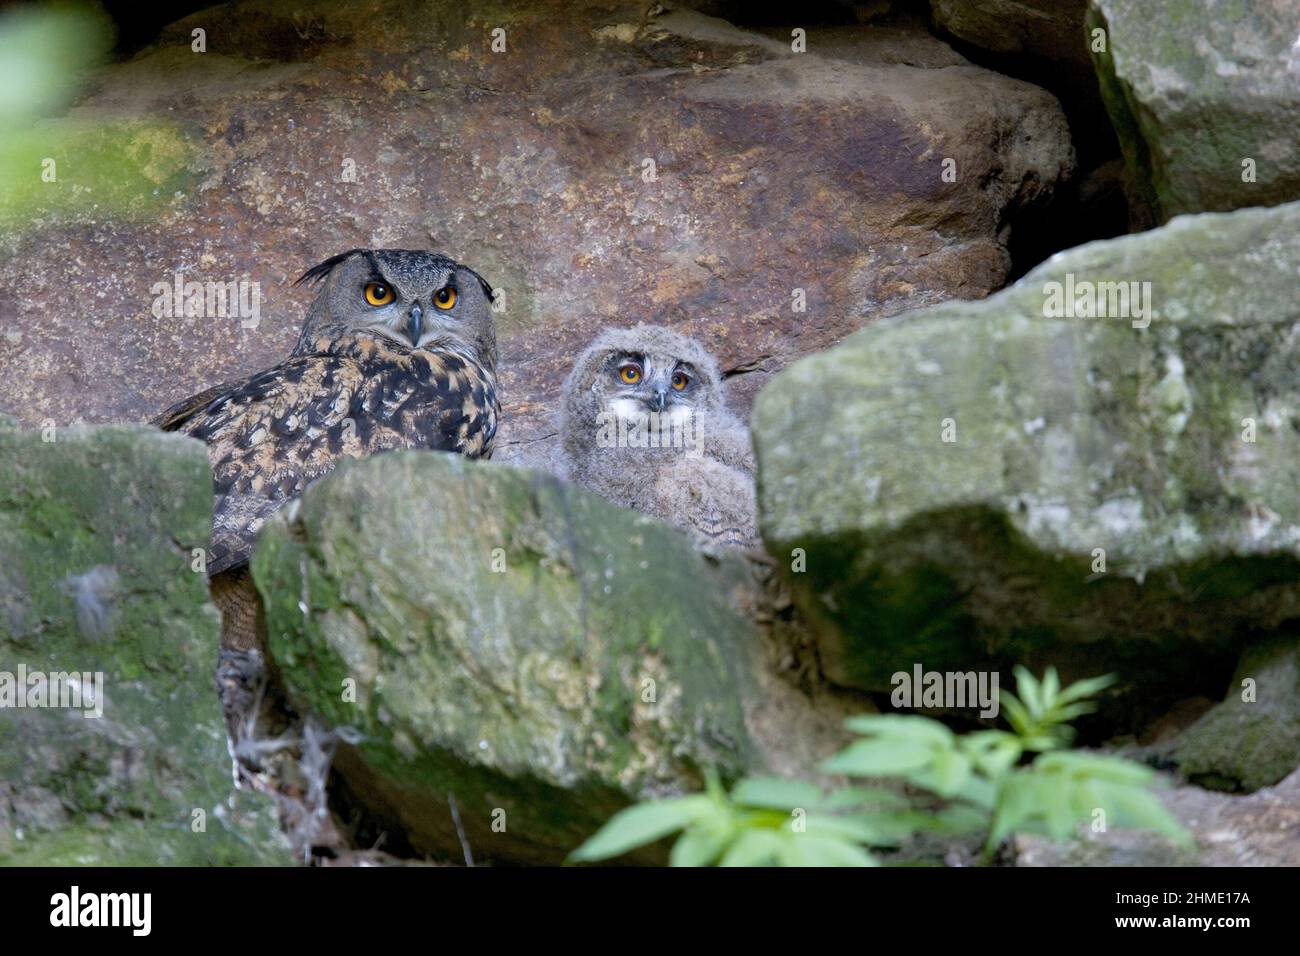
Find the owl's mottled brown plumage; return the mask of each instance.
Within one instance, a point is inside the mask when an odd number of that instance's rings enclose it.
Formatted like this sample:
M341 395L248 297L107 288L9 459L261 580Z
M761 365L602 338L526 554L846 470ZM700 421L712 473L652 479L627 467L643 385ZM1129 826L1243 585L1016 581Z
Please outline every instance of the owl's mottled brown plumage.
M242 380L211 388L166 410L153 423L206 441L214 482L213 537L208 567L214 599L223 615L223 646L245 648L259 644L256 599L245 566L264 520L341 461L395 449L430 449L488 458L500 413L495 384L496 345L489 286L473 271L441 255L397 250L352 250L306 272L304 280L325 280L292 355L280 364ZM391 293L391 301L376 306L366 297L377 283Z
M173 429L208 442L216 495L210 573L216 574L247 560L262 522L288 499L299 496L308 482L329 472L344 457L358 458L396 448L422 448L457 452L479 458L488 453L496 427L497 403L492 375L466 357L451 353L399 352L371 339L333 344L329 352L291 357L280 365L237 383L187 416L171 415Z

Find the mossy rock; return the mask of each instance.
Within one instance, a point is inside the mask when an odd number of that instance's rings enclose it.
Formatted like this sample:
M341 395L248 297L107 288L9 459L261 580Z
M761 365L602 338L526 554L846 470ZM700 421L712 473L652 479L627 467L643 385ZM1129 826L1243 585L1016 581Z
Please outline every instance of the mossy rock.
M343 798L389 837L389 847L436 859L462 858L451 802L476 860L558 863L617 810L635 799L699 788L706 766L735 778L755 760L742 706L756 675L757 634L729 600L750 588L749 570L738 558L705 558L680 533L539 473L431 452L395 452L341 465L265 528L254 557L254 576L266 603L270 649L291 701L307 717L334 728L349 727L365 737L357 746L341 746L336 761Z
M192 549L205 548L210 528L211 480L204 449L199 442L141 427L107 427L21 431L0 421L0 608L0 684L16 680L18 673L103 673L102 716L88 717L96 708L0 708L0 863L31 865L263 864L292 862L268 802L251 794L233 795L225 731L214 683L219 621L208 600L205 576L192 570Z
M1172 746L1170 757L1193 782L1207 787L1229 791L1251 791L1276 784L1300 766L1300 640L1293 636L1272 639L1246 651L1225 700L1180 734Z
M1053 257L1013 286L984 301L949 303L879 323L781 373L759 396L753 418L762 535L788 573L795 600L816 629L824 667L836 683L886 691L893 673L921 664L940 670L1055 664L1074 675L1117 670L1148 708L1197 693L1219 696L1246 639L1281 628L1300 616L1300 309L1294 290L1300 262L1300 203L1273 208L1180 218L1153 232L1088 245ZM1070 318L1045 316L1055 286L1075 282L1148 282L1153 317Z
M1300 54L1295 47L1297 25L1294 10L1285 4L1243 2L1239 0L1165 0L1155 11L1147 0L1092 0L1087 19L1088 31L1105 30L1105 50L1093 49L1102 96L1116 128L1129 172L1137 223L1144 226L1181 214L1271 205L1300 199Z

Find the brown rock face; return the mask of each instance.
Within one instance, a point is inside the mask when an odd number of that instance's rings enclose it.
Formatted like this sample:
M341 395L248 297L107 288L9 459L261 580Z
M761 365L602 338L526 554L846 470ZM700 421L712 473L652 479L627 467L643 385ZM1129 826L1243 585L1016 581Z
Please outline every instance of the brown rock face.
M104 72L76 115L122 122L168 120L184 148L186 174L168 179L153 211L131 217L106 215L88 194L71 214L33 211L33 224L4 234L0 281L0 409L26 422L142 420L188 392L268 366L290 350L311 293L289 285L304 267L358 245L438 248L477 268L505 293L500 325L504 412L498 457L536 460L552 447L552 410L571 360L600 327L643 320L665 323L705 341L729 371L740 411L770 373L880 317L954 297L979 298L1003 284L1010 265L1005 243L1018 211L1048 193L1072 169L1073 153L1059 104L1043 90L970 65L915 25L808 31L806 49L685 10L646 17L641 4L554 2L476 12L453 2L325 4L304 15L270 3L237 3L206 10L167 29L156 46ZM154 301L179 271L184 282L256 283L259 315L169 315ZM205 29L206 52L192 52L194 29Z
M949 0L931 0L930 7L935 21L954 35L995 53L1018 54L1023 53L1046 57L1057 62L1085 67L1091 67L1083 22L1088 0Z

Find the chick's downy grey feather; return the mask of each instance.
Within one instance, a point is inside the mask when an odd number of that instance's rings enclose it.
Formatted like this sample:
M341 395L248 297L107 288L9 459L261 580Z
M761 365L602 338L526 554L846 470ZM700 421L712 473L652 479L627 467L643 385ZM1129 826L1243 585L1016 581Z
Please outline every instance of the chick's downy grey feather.
M603 331L580 355L565 384L561 417L562 452L569 479L617 504L649 514L693 534L702 544L750 547L758 540L753 480L754 462L747 428L726 406L721 373L712 355L697 341L660 325L644 325ZM621 429L631 438L653 420L658 428L659 444L622 442Z

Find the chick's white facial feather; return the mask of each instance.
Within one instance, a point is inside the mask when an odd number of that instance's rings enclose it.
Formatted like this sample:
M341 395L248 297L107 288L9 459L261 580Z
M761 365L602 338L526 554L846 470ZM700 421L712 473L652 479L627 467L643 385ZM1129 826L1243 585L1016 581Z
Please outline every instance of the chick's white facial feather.
M620 420L639 424L645 422L648 414L647 410L641 402L629 397L617 397L607 403L607 410L613 413Z

